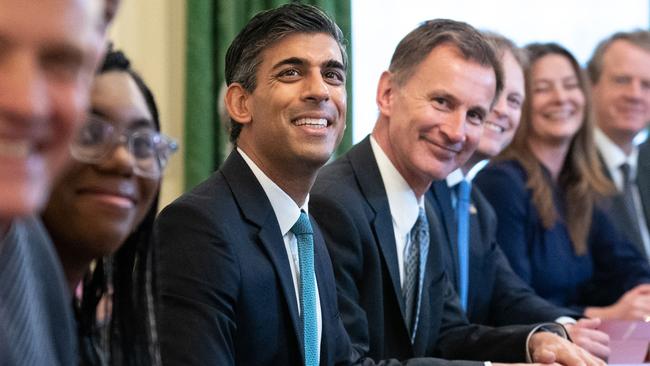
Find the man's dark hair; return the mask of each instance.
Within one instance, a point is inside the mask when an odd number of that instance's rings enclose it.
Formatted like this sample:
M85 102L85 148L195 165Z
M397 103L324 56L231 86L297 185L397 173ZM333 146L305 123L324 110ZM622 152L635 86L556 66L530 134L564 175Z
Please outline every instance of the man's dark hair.
M310 5L291 3L269 10L261 12L253 17L234 39L227 51L225 63L225 78L226 84L239 83L248 92L252 93L257 86L256 72L262 61L260 55L263 51L285 37L298 33L305 33L309 34L322 33L330 35L339 45L344 65L347 69L347 56L345 50L343 34L334 21L318 8ZM241 131L242 125L231 118L230 140L235 144Z
M390 63L389 70L393 75L398 85L403 85L413 74L418 66L431 52L435 48L442 45L451 45L457 48L462 56L483 66L488 66L494 69L496 80L496 91L493 102L497 100L499 95L503 88L503 73L499 58L492 45L477 30L467 23L444 19L435 19L424 22L401 40L394 53Z

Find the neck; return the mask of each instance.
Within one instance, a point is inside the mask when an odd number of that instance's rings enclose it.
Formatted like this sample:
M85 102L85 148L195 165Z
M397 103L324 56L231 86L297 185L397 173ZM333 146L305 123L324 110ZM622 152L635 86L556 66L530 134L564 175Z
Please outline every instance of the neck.
M322 165L315 166L311 162L296 160L289 164L285 161L280 164L278 164L270 159L264 159L253 149L246 145L238 145L246 154L259 168L264 174L276 184L300 207L304 204L308 194L315 181L319 169Z
M61 262L68 286L72 295L76 288L82 280L84 276L89 269L92 259L83 258L79 256L79 253L67 253L61 250L62 246L54 244L56 248Z
M418 200L424 195L431 185L432 179L409 171L396 157L395 152L393 151L391 142L388 137L388 123L380 116L372 133L377 143L388 158L413 191Z
M477 151L475 153L471 155L470 159L461 167L461 170L466 177L469 171L480 162L490 158L490 157L487 156Z
M543 144L538 141L533 139L529 139L528 143L533 154L549 171L553 180L556 182L566 159L570 143L566 143L554 145Z
M601 127L601 131L624 152L627 157L631 154L634 147L633 141L636 134L631 136L625 133L616 133L616 131L608 130Z

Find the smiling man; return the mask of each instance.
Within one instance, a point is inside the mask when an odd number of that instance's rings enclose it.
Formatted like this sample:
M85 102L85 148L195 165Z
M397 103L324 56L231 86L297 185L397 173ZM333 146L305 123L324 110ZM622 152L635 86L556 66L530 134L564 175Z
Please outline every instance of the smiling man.
M650 143L646 142L641 150L633 141L638 134L649 126L650 120L650 32L643 30L638 31L617 33L599 43L588 65L589 75L591 79L595 114L598 127L595 134L595 141L605 167L605 171L616 187L619 194L602 202L606 210L613 213L611 217L621 232L625 233L628 237L646 257L650 259Z
M347 63L341 31L323 12L312 6L290 4L256 15L236 37L227 52L225 73L228 86L225 103L232 120L231 139L236 147L219 170L207 180L163 210L157 222L155 235L159 258L158 272L161 297L159 322L162 359L166 365L332 365L347 361L349 354L349 343L338 314L335 287L330 261L319 230L308 214L309 191L321 166L326 163L341 139L345 127L346 107L345 75Z
M459 305L458 298L445 272L440 246L443 242L441 222L430 203L424 196L433 181L442 179L466 162L477 147L485 120L503 86L501 67L494 50L476 30L467 24L448 20L432 20L424 23L406 36L397 46L388 70L381 75L377 93L379 115L372 134L335 162L322 169L312 191L311 210L322 228L332 260L336 279L341 316L355 351L374 359L428 357L442 358L417 360L418 364L452 364L448 359L507 362L525 362L528 356L536 362L589 365L604 364L567 341L550 332L537 332L538 326L518 326L492 328L469 324ZM453 364L481 365L471 361L454 361Z
M61 171L68 158L68 149L73 133L85 114L93 72L101 52L107 18L103 18L104 0L0 0L0 365L72 365L77 363L75 329L61 269L50 242L39 221L33 217L44 204L52 182Z

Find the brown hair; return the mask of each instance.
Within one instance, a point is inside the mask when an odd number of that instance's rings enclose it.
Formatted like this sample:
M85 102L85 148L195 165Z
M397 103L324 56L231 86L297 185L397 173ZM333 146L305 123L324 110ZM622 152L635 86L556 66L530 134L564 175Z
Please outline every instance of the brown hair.
M525 47L529 54L530 64L525 68L526 90L527 97L523 106L521 122L511 144L497 158L515 160L522 165L527 174L527 188L532 189L532 200L539 214L544 228L549 229L557 222L559 214L554 203L552 186L544 172L542 166L529 147L528 140L531 131L532 101L533 97L531 78L532 66L541 58L548 55L560 55L569 61L578 78L579 86L585 97L585 111L581 127L573 138L558 178L558 184L563 193L568 231L576 254L583 255L587 250L587 242L595 201L600 196L610 193L613 187L604 175L597 155L593 139L593 123L588 81L575 58L568 50L554 43L532 44Z
M650 53L650 32L643 30L637 30L630 32L617 32L599 43L587 65L587 70L592 83L596 84L599 80L602 73L604 55L609 47L615 42L619 40L623 40L632 44Z
M502 60L506 52L511 53L516 61L522 69L527 69L529 62L529 57L526 49L519 47L511 40L504 36L495 32L489 31L481 31L481 33L487 41L491 43L496 52L499 59Z
M418 66L431 52L435 48L444 44L450 44L456 47L462 56L477 63L482 66L489 66L494 70L496 81L496 90L493 103L497 100L503 88L503 74L500 61L492 45L477 30L467 23L444 19L435 19L424 22L404 37L397 46L390 63L389 71L394 74L398 84L403 85L413 74Z

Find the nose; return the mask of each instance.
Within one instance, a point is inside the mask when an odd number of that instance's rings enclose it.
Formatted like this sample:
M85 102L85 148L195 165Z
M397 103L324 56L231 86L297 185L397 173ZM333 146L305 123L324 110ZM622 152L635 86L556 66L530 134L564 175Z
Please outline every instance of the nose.
M7 57L3 56L0 60L0 110L4 113L23 120L36 120L44 117L48 107L49 99L47 96L47 82L38 65L37 59L27 52L15 52Z
M641 98L642 90L641 81L639 80L632 80L627 86L625 89L625 96L630 99L636 99L634 100Z
M96 165L98 170L108 173L129 177L133 175L134 173L136 161L134 156L129 150L126 143L122 141L116 143L106 157Z
M328 84L326 83L321 74L320 71L313 71L309 77L305 79L304 99L310 101L317 103L324 101L329 100L330 96L330 92Z
M565 90L564 86L560 85L558 85L553 88L553 95L555 98L557 102L563 102L566 100L567 96L566 90Z
M507 96L503 95L501 95L494 106L491 112L496 118L497 119L501 119L505 117L507 112L507 106L508 102L507 100Z
M466 115L467 114L463 111L460 110L450 114L446 122L441 125L441 131L443 135L447 138L450 143L461 143L465 141L466 137L465 131Z

